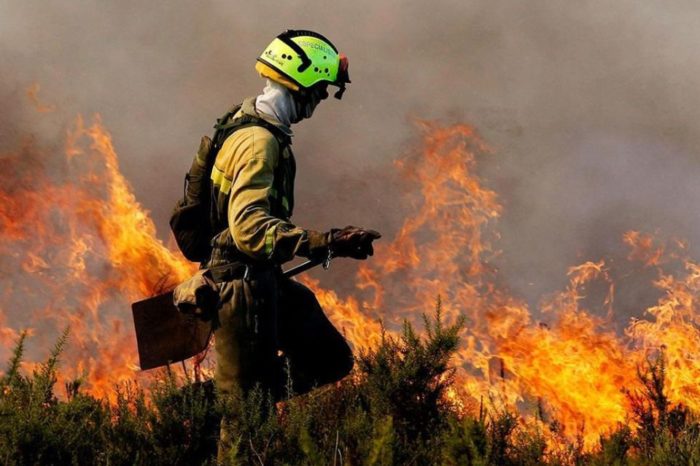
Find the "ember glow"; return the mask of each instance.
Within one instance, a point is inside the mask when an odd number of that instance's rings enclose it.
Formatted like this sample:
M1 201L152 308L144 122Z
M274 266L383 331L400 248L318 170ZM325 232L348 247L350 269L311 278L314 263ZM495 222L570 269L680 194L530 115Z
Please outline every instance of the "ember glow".
M581 434L588 448L595 447L598 436L630 422L628 401L623 390L638 389L637 368L662 351L667 361L669 399L700 411L700 397L696 382L700 374L700 339L696 301L700 292L700 265L685 257L687 248L681 241L668 246L643 233L629 232L620 240L630 249L628 259L642 269L658 271L654 284L663 294L656 306L640 311L623 333L615 330L615 288L608 261L597 259L570 268L568 285L563 291L543 299L536 310L501 287L493 261L498 255L496 221L503 212L497 193L487 188L475 173L479 157L496 157L471 126L463 125L442 126L420 121L422 139L418 148L395 163L403 178L410 213L393 238L380 240L374 258L359 265L354 296L344 296L323 288L320 282L304 276L335 324L343 330L356 349L375 346L381 337L380 317L389 332L396 331L404 319L422 327L422 313L431 313L439 296L447 322L465 315L467 323L455 363L458 378L450 397L467 410L482 404L519 410L524 421L551 425L552 438L574 439ZM15 153L0 155L6 168L0 175L0 294L0 356L6 359L22 328L31 331L30 349L28 367L41 360L63 329L70 325L69 345L63 356L62 375L67 379L81 377L89 393L110 398L115 384L137 377L137 356L129 303L172 287L196 268L157 239L153 222L135 198L119 167L114 145L98 116L89 123L78 117L67 132L61 149L41 147L30 139ZM605 290L598 310L586 309L586 293L592 286ZM671 263L683 265L666 271Z

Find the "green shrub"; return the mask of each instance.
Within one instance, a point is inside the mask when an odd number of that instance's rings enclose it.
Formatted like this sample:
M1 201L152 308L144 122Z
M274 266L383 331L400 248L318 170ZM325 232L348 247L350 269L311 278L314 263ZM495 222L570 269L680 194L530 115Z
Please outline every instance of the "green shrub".
M696 416L681 404L672 406L665 393L665 357L662 351L655 360L647 360L647 367L638 369L638 377L642 385L641 391L626 391L632 409L632 413L637 425L636 434L632 439L632 444L638 452L638 457L644 464L673 466L677 465L700 464L700 427Z
M634 423L601 438L598 450L584 453L581 440L571 442L559 451L549 451L542 431L524 426L515 411L481 408L476 416L462 416L446 401L445 393L454 379L450 359L457 347L462 321L447 326L442 321L439 304L433 318L425 318L425 336L421 338L409 323L397 338L384 334L379 347L359 355L354 375L338 383L276 404L258 388L243 396L217 396L212 382L180 384L165 370L147 392L131 382L115 388L117 401L111 404L82 393L80 379L66 384L66 397L60 400L55 393L58 361L68 335L67 330L59 339L46 362L27 376L20 371L27 335L22 333L0 383L0 465L183 465L216 464L220 422L224 423L229 439L222 450L226 464L257 465L478 465L675 465L700 464L700 427L697 416L682 405L671 405L665 393L665 362L662 354L638 371L641 389L627 391Z

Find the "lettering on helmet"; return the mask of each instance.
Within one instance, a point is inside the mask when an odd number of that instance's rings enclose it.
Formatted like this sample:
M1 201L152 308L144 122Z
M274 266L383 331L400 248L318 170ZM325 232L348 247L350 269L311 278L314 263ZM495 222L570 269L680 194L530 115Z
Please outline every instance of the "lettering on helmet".
M265 54L269 59L273 61L279 65L282 65L286 62L271 50L269 48L265 53Z
M300 46L312 48L320 51L328 55L335 55L334 51L328 47L322 44L307 41L303 40L296 41Z

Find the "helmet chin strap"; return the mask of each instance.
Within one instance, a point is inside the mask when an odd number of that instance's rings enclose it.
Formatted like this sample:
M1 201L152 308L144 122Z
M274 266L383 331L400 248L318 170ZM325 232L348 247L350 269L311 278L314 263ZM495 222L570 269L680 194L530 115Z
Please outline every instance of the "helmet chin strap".
M305 89L299 92L292 92L293 97L296 105L299 120L310 118L321 101L328 97L326 86L322 88L317 88Z
M341 100L343 95L346 90L346 88L345 83L341 83L339 86L339 90L334 93L334 98Z
M299 99L295 102L297 102L297 114L299 117L299 121L310 118L313 114L315 109L320 101L315 101L307 99Z

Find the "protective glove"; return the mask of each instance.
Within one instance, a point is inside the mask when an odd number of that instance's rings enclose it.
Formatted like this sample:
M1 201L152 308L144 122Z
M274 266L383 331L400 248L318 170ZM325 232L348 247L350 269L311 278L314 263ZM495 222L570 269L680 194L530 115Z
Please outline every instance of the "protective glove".
M331 229L329 236L329 246L331 254L335 257L350 257L356 259L365 260L368 256L372 256L374 252L372 242L377 239L381 238L381 234L377 231L350 226L340 229Z

